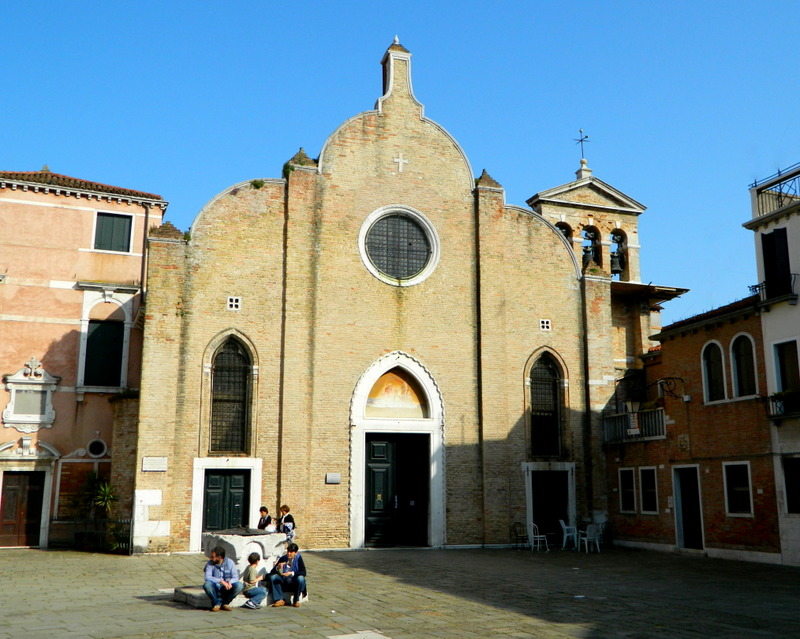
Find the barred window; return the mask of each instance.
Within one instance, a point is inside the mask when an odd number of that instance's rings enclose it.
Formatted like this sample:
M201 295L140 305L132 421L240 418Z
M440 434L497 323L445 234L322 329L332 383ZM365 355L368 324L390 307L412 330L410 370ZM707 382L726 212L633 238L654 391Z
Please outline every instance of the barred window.
M420 273L427 265L431 252L430 244L424 229L413 219L405 215L393 214L382 217L371 226L366 236L366 249L369 259L378 270L385 275L398 280L408 279Z
M249 400L251 371L250 360L244 348L237 340L229 339L217 353L214 359L212 371L212 385L210 451L221 453L246 453L246 439L249 423Z
M531 369L530 378L531 435L531 456L554 456L560 454L561 391L561 375L557 364L547 355L542 355Z

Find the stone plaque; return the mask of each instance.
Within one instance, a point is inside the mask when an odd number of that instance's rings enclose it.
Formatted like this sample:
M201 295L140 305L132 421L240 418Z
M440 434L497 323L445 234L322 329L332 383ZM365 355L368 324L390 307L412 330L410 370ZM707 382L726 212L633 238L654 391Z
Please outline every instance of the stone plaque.
M165 472L167 469L168 461L168 457L142 457L142 471Z

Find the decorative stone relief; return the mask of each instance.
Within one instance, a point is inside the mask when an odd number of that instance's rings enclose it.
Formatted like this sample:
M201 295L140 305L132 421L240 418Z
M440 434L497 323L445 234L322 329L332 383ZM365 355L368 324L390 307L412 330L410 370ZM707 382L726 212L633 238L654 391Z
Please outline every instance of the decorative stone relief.
M55 411L52 405L52 395L61 378L48 373L37 358L32 357L16 374L5 376L6 390L10 391L11 397L9 403L3 411L2 416L4 427L13 428L23 433L30 433L35 432L42 428L51 428L55 418Z

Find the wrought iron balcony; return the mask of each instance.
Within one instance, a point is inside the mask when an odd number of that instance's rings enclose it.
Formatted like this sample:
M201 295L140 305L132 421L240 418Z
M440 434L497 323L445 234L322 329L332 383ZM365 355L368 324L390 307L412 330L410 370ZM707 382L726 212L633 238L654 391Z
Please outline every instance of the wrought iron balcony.
M755 182L750 187L755 190L757 211L759 217L764 216L800 203L800 163L762 180Z
M779 278L774 281L769 280L748 287L752 294L759 294L760 303L763 304L787 300L792 305L796 304L798 299L797 288L798 274L791 273L782 278Z
M622 443L666 438L666 428L664 408L646 410L628 413L623 413L607 416L603 419L605 443Z
M800 392L794 391L776 393L763 399L768 417L775 422L779 422L784 419L800 417Z

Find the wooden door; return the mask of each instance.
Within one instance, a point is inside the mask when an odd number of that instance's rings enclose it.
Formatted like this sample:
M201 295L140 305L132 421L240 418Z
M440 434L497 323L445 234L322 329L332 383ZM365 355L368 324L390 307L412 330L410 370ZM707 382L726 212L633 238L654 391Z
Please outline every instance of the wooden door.
M205 479L203 531L217 531L247 525L246 517L249 510L249 488L250 472L246 470L207 470Z
M39 546L39 537L41 525L43 497L45 475L43 471L8 471L3 473L2 504L0 511L0 546L6 547L13 546Z

